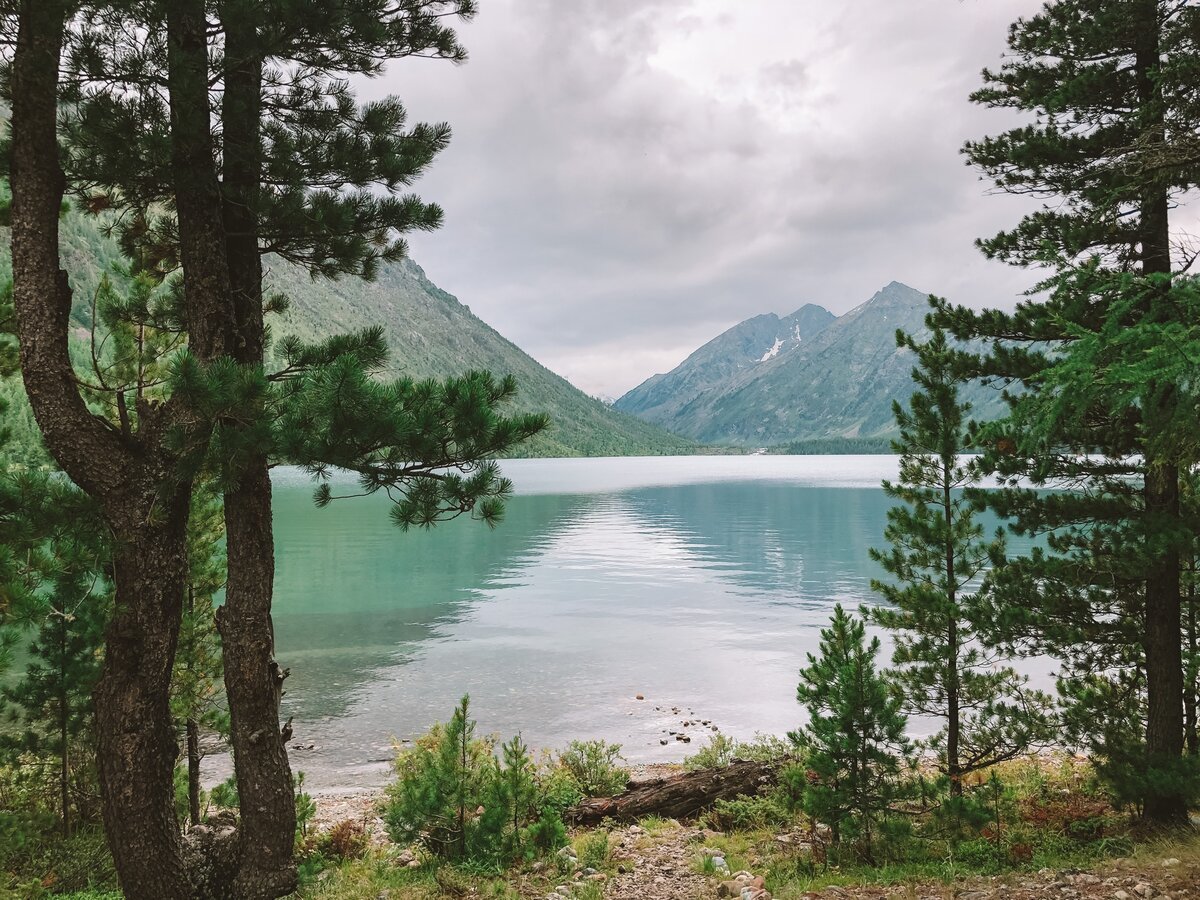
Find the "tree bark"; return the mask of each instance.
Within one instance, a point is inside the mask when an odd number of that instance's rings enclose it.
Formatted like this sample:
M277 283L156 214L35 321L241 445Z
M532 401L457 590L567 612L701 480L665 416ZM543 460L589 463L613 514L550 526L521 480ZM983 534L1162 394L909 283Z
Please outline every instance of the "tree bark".
M195 718L189 717L186 721L186 729L188 772L189 821L193 825L200 824L201 817L200 802L201 782L199 738L199 725Z
M22 0L12 75L12 216L14 296L22 371L30 402L50 453L73 481L100 502L115 543L113 566L115 608L107 635L105 659L94 694L100 780L106 831L123 889L130 899L188 897L173 803L173 768L177 750L171 723L167 691L179 625L186 560L184 542L190 487L167 479L169 471L160 452L163 424L161 410L139 403L139 436L122 435L89 411L77 389L68 350L71 292L66 273L60 268L58 223L65 184L57 143L57 89L67 10L63 0Z
M1200 726L1197 707L1198 657L1200 653L1200 645L1198 641L1196 607L1197 601L1195 579L1197 573L1195 556L1190 556L1185 570L1189 575L1189 584L1185 598L1185 635L1186 657L1184 695L1185 745L1188 756L1200 755Z
M960 733L959 664L959 645L956 577L955 570L953 506L950 487L952 479L950 466L944 463L942 468L943 486L943 506L946 531L946 565L948 616L947 649L947 682L946 686L947 704L947 772L952 797L961 797L963 790L959 751Z
M1145 646L1147 687L1147 751L1151 765L1158 763L1168 766L1178 762L1184 751L1183 672L1181 636L1180 565L1179 552L1167 549L1154 563L1153 572L1146 580L1146 621ZM1148 462L1145 493L1147 514L1151 528L1168 523L1177 524L1179 515L1178 466ZM1145 804L1145 818L1160 824L1172 824L1188 821L1187 803L1180 793L1150 795Z
M1148 576L1145 583L1147 710L1146 746L1150 764L1175 765L1184 752L1183 667L1181 640L1181 556L1175 542L1175 531L1180 528L1179 466L1173 460L1158 458L1153 444L1171 418L1175 392L1163 385L1159 396L1144 412L1148 447L1145 454L1144 500L1148 541L1167 539L1157 557L1148 561ZM1157 0L1140 0L1136 14L1135 74L1143 133L1161 145L1165 142L1165 109L1157 74L1161 61L1159 12ZM1145 187L1140 205L1141 269L1143 275L1170 275L1171 264L1169 185L1151 183ZM1160 825L1187 822L1187 804L1181 792L1148 796L1144 816ZM1144 314L1153 319L1159 312L1151 307Z
M62 833L64 838L70 838L71 831L69 785L69 699L66 678L67 656L67 624L65 616L58 614L59 639L59 694L58 699L60 755L60 800L62 820Z
M780 763L736 760L727 766L682 773L664 778L630 784L626 791L613 797L587 799L565 811L564 818L574 825L596 825L606 818L621 822L628 822L652 814L668 818L689 818L709 808L718 800L730 800L740 796L754 796L777 781Z
M166 501L162 527L146 528L131 537L118 535L114 557L115 609L108 630L103 667L95 692L97 752L106 834L125 896L133 900L192 897L185 870L180 835L174 807L174 768L179 751L169 705L169 688L181 616L186 566L186 529L190 492L179 491Z
M240 864L233 886L236 898L270 900L294 890L296 878L293 856L296 822L292 775L278 718L284 673L275 661L271 608L273 596L274 556L271 482L266 452L253 452L243 459L236 483L225 495L228 577L225 602L216 616L223 643L225 685L231 714L231 733L242 814ZM261 10L249 0L228 0L221 10L225 34L225 90L222 103L224 149L223 216L235 320L234 359L247 368L262 368L265 352L261 257L258 238L258 201L261 172L261 101L263 60L258 26Z
M204 0L173 0L167 4L168 72L171 132L171 171L179 231L180 259L183 268L189 350L203 363L209 363L229 353L234 341L234 325L228 264L226 257L220 193L210 114L207 19Z

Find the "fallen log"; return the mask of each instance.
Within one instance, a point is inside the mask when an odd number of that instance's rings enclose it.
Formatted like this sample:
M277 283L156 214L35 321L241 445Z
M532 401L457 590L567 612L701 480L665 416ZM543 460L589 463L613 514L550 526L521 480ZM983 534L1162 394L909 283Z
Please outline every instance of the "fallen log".
M606 819L622 822L630 822L649 815L680 819L691 817L713 806L717 800L730 800L740 796L752 796L776 783L781 762L735 760L728 765L718 768L690 771L650 780L630 783L625 791L612 797L587 799L565 811L564 820L573 825L595 825Z

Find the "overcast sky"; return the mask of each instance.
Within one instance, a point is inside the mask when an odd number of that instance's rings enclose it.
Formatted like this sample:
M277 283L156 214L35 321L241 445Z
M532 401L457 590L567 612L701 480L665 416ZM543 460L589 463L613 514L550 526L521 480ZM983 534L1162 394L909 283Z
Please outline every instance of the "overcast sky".
M481 0L479 16L459 31L471 57L462 67L426 60L403 61L369 90L400 95L416 120L451 122L455 139L417 188L446 209L444 229L412 238L412 255L433 281L530 354L589 393L617 396L653 374L671 369L701 344L744 318L767 312L786 314L811 301L840 315L893 279L971 305L1011 305L1034 275L982 259L972 240L1014 223L1022 207L1012 198L991 195L958 152L964 140L1008 128L1009 114L975 107L966 100L984 66L999 63L1009 21L1040 8L1040 0Z

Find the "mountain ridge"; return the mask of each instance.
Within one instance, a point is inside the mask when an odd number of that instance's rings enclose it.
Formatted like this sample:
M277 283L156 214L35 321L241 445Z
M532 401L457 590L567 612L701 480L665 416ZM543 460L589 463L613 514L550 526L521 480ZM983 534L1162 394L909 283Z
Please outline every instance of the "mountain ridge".
M785 351L731 371L728 366L705 369L705 360L695 353L652 385L648 380L617 400L616 407L698 441L727 446L765 447L810 440L887 438L896 434L891 401L907 402L914 389L910 374L916 359L910 351L896 347L894 336L897 328L918 336L927 333L924 319L929 310L927 294L893 280L869 299L825 323L806 341L798 341ZM964 390L964 396L985 410L999 406L998 392L973 384ZM721 338L762 317L752 317L700 348L718 346Z
M387 371L420 379L445 377L478 368L517 378L518 392L509 409L522 412L545 412L551 416L551 428L520 446L520 456L601 456L687 454L700 450L694 442L622 412L584 393L537 361L479 318L454 296L438 288L414 260L382 264L372 282L347 276L336 280L312 279L308 273L277 258L266 257L264 266L268 292L286 294L290 305L285 315L269 317L273 337L295 336L309 342L374 325L382 325L390 352ZM102 276L122 259L116 242L104 232L105 219L70 210L60 220L61 256L73 288L72 324L76 339L86 339L91 323L91 300ZM39 438L19 378L0 382L0 397L10 402L5 421L18 422L23 440L33 446L22 452L30 462L40 462ZM0 280L11 278L11 261L6 240L0 254Z

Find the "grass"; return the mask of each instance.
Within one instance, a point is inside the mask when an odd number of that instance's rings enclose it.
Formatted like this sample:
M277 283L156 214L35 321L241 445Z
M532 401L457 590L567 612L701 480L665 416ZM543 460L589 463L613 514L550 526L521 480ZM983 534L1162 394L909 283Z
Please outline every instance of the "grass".
M647 835L653 836L667 829L677 827L679 823L671 819L666 819L655 815L651 815L639 820L638 824Z
M867 888L897 897L948 896L974 878L1016 882L1043 868L1117 874L1124 872L1161 872L1163 859L1177 859L1182 870L1200 870L1200 833L1146 833L1109 806L1089 766L1071 757L1056 757L1006 764L998 773L1005 787L1003 829L999 839L985 827L979 835L955 844L935 837L904 838L878 866L861 865L848 855L827 865L795 844L775 840L781 831L808 836L808 825L799 818L759 825L751 815L741 819L748 824L719 832L701 831L655 815L640 821L640 832L617 831L611 826L572 832L569 839L577 857L569 861L556 855L503 873L430 861L413 870L396 865L399 847L371 845L360 859L336 861L313 851L302 863L302 886L295 896L301 900L356 900L386 895L389 900L428 900L463 897L509 900L548 896L559 884L574 882L575 873L591 867L611 878L635 856L652 855L657 848L682 848L690 869L715 883L722 875L711 862L717 853L724 857L731 873L744 869L765 877L768 888L778 900L793 900L828 887ZM97 830L82 833L67 846L50 845L29 854L32 864L25 870L46 881L11 881L8 893L0 885L0 898L67 897L76 900L117 900L121 896L110 888L111 871L95 864L93 851L103 847ZM577 900L602 900L604 884L584 880L571 893ZM909 814L927 829L928 815L912 809ZM1029 849L1015 860L1009 852L1015 846Z

